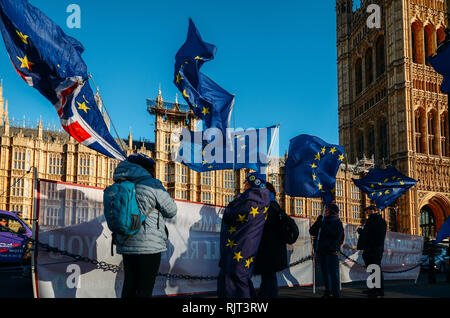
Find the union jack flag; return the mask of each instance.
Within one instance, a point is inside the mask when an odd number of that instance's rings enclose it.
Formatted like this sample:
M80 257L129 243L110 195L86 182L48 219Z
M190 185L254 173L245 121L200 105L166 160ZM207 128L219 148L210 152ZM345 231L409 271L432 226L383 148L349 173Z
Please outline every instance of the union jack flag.
M28 85L36 89L53 104L57 112L64 130L80 143L109 157L125 161L125 155L112 136L95 101L94 94L89 84L87 68L81 56L84 51L83 45L75 39L65 34L61 28L35 7L29 4L27 0L0 0L0 29L10 58L15 69Z

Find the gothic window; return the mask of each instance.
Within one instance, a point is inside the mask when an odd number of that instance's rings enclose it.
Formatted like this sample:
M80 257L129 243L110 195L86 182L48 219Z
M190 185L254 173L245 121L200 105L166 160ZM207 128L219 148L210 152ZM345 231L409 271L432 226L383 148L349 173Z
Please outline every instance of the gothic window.
M373 154L375 158L375 130L374 126L370 126L368 133L368 153L369 157L371 157Z
M297 216L303 216L304 207L304 203L303 199L295 198L294 201L294 215Z
M212 176L211 171L206 171L208 172L202 172L201 175L201 181L202 185L206 185L211 186L212 184Z
M79 159L78 164L79 169L78 174L82 176L93 176L94 174L94 161L90 156L86 155L80 155Z
M25 156L26 152L25 149L16 149L15 151L14 149L13 168L13 169L18 170L25 170Z
M343 197L344 195L344 189L343 182L339 181L336 182L336 188L335 186L336 192L336 197Z
M49 154L48 161L48 174L53 175L62 175L63 171L63 160L62 155L58 154Z
M115 168L117 167L118 163L118 161L114 160L110 160L108 164L108 177L111 181L113 179Z
M321 201L320 202L314 201L312 203L312 216L317 217L322 214L323 205Z
M381 36L377 39L376 46L376 73L378 78L381 75L385 72L385 54L384 50L385 50L384 42L384 38L385 37Z
M224 175L224 188L232 189L233 187L233 171L225 171L223 177Z
M358 158L362 158L364 155L364 135L361 133L360 133L357 138L357 154Z
M365 58L365 74L366 86L370 85L373 81L373 61L372 56L373 56L372 52L372 48L368 48L366 51Z
M212 194L209 192L202 192L202 201L201 201L202 203L211 204L212 202Z
M378 135L379 154L379 158L382 158L387 159L388 155L388 143L387 126L387 122L386 118L382 118L379 122Z
M421 110L420 109L416 111L415 116L415 134L416 152L419 153L426 153L426 135L424 132L424 127L425 123L424 120L424 116Z
M176 165L176 178L178 183L186 184L187 182L187 167L183 165L177 164Z
M362 92L362 59L360 58L359 57L355 64L355 78L356 88L355 86L356 91L356 95L357 95Z
M447 157L448 155L448 116L446 112L445 114L441 115L441 127L440 131L441 135L441 147L442 155Z
M425 58L426 60L432 55L435 50L434 41L435 37L434 34L434 30L432 26L430 25L426 25L424 31L424 46ZM429 65L428 62L425 64Z
M436 124L435 115L431 111L428 115L428 140L429 154L434 155L438 154L437 153L437 148L435 144L436 136Z
M422 234L422 236L427 237L434 237L436 232L435 229L435 223L433 211L427 206L425 206L425 207L421 209L420 216L420 226Z
M424 47L423 30L422 25L421 23L417 21L413 23L411 27L412 31L412 52L413 62L417 64L424 64Z
M16 197L23 197L24 195L24 189L25 185L24 180L23 178L12 178L11 191L11 196Z

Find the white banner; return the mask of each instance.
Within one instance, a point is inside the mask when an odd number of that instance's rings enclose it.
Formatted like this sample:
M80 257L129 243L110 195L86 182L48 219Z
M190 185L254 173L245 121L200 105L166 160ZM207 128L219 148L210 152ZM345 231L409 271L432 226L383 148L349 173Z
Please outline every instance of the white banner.
M103 190L99 189L49 181L40 181L38 187L38 240L58 249L114 265L122 265L122 257L114 252L111 257L111 234L104 219L102 202ZM178 212L176 217L166 222L169 232L168 251L162 255L160 274L185 275L179 278L168 278L164 275L157 277L154 292L154 296L190 294L194 293L215 292L217 284L216 279L192 279L192 277L217 277L219 272L218 264L220 255L219 244L220 227L223 208L177 200ZM123 272L102 271L93 264L80 261L75 262L69 257L39 249L35 261L37 265L36 282L36 297L45 298L76 298L99 297L103 298L120 297L123 283ZM312 284L312 260L307 260L279 273L279 286L308 285ZM301 234L295 245L289 247L289 263L295 263L311 255L311 245L308 231L310 222L305 219L296 219ZM259 286L258 277L254 277L255 287Z
M382 261L381 268L384 272L384 279L388 280L401 279L409 279L416 280L420 272L420 266L417 266L421 260L423 248L423 237L394 232L387 232L385 243L385 249ZM352 260L341 256L340 272L341 270L341 280L343 283L355 281L366 281L370 273L366 273L366 268L353 262L353 260L360 264L365 265L362 256L362 251L356 250L358 235L356 231L357 226L351 225L345 225L345 233L346 237L345 244L341 251ZM396 272L394 273L385 273L387 272ZM408 269L415 268L412 270Z

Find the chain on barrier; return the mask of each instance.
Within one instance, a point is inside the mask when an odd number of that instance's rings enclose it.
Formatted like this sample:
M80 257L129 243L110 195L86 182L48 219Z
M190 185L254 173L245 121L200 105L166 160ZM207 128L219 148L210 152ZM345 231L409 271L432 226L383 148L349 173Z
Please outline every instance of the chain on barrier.
M415 269L420 266L421 266L421 263L419 263L414 266L410 268L404 270L394 271L390 271L382 270L383 273L395 274L407 272ZM342 252L339 253L345 257L345 258L362 267L367 268L367 266L358 262L355 260L351 258Z
M111 271L116 274L119 271L123 271L123 266L115 265L93 259L79 255L71 253L67 251L61 250L55 247L52 247L48 244L40 242L39 241L25 236L8 228L4 227L0 225L0 230L5 231L18 236L26 241L25 246L30 242L35 246L39 247L45 250L49 253L54 253L73 258L75 262L83 262L92 264L96 266L96 269L101 269L104 271ZM219 278L215 276L195 276L179 274L162 273L158 273L157 277L158 276L164 277L168 279L198 280L216 280ZM309 256L290 264L289 268L300 264L312 259L312 255ZM66 263L65 261L60 263Z

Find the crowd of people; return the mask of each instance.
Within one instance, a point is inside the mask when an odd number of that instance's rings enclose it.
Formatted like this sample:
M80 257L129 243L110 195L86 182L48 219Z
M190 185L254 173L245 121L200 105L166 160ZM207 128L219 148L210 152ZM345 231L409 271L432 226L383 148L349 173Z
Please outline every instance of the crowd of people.
M251 173L246 177L244 192L240 194L227 206L223 215L220 237L220 260L218 265L220 269L217 286L217 295L221 298L274 298L278 296L278 288L277 273L288 267L287 247L282 238L280 222L283 211L276 199L275 187L267 181L265 174ZM168 232L163 218L173 218L177 212L177 205L162 185L155 177L155 163L151 158L137 153L118 165L114 173L114 182L131 181L135 184L137 201L139 209L147 218L138 233L130 237L116 240L117 252L123 256L125 273L122 298L151 297L161 260L161 254L167 250ZM328 203L325 208L325 216L319 216L310 229L310 233L314 240L314 248L322 273L325 287L324 298L340 298L339 253L345 238L343 225L339 217L339 208L335 203ZM358 229L359 236L358 249L364 251L362 255L366 266L372 264L381 265L386 231L386 224L376 206L370 206L364 211L369 215L364 227ZM369 297L378 297L384 294L384 284L381 276L381 285L366 291ZM251 279L253 275L261 275L261 284L257 293Z

